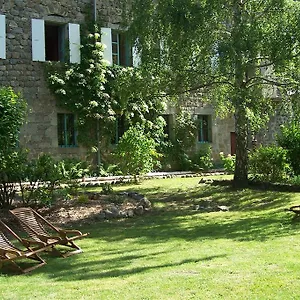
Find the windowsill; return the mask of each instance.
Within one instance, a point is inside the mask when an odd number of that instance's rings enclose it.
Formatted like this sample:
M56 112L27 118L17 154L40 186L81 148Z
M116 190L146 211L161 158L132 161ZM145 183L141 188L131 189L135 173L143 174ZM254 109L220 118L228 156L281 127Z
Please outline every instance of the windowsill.
M210 141L198 141L198 144L212 144L212 142Z

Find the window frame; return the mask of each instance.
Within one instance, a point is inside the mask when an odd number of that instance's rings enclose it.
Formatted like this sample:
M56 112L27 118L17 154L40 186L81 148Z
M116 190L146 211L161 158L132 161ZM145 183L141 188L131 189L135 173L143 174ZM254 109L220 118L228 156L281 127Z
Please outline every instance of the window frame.
M74 114L70 113L57 113L57 135L58 147L63 148L74 148L78 147L77 140L77 132L75 124L76 122L76 117ZM73 117L71 128L69 128L68 117L70 117L71 115ZM70 135L74 137L72 137L72 142L69 142L70 136ZM60 138L62 141L62 143L60 143Z
M46 36L47 27L57 27L59 31L57 39L58 56L58 60L51 60L54 61L59 61L63 62L65 59L65 50L68 46L69 59L70 63L80 63L80 25L72 23L63 23L49 22L42 19L31 19L32 47L32 61L44 62L50 60L46 60L46 47L47 43Z
M197 130L197 139L198 143L212 143L212 116L207 114L198 114L197 117L197 125L198 123ZM203 124L206 122L208 124Z

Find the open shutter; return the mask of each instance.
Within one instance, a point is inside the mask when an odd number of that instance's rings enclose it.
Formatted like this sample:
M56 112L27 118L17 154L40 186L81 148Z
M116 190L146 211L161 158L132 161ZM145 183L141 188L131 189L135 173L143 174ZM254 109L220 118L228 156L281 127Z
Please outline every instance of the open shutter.
M6 22L5 15L0 15L0 59L6 59Z
M138 67L140 65L141 61L140 53L138 53L138 50L136 46L133 46L132 49L132 63L133 67Z
M70 62L73 63L80 63L80 25L78 24L73 24L69 23L68 25L69 39L70 58Z
M32 19L32 60L35 61L45 61L45 31L44 20L38 19Z
M104 48L104 58L107 62L108 61L109 66L110 65L112 65L112 43L111 28L101 28L101 43L105 45Z

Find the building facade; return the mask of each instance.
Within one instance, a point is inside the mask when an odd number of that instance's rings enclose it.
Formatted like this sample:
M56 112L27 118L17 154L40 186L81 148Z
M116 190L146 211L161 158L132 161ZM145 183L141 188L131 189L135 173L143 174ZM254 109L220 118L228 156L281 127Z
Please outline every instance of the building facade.
M94 1L90 0L46 0L42 1L32 0L1 0L0 5L0 86L11 86L16 92L20 92L28 104L29 111L26 124L22 127L20 138L20 144L29 149L32 156L36 156L40 153L49 153L56 157L75 157L84 158L86 154L86 149L77 143L75 124L76 116L56 106L55 98L48 88L45 73L45 61L63 61L67 56L71 63L80 63L80 26L86 22L87 14L96 15L98 20L103 24L102 33L102 41L106 46L104 55L106 60L111 64L132 65L138 64L138 58L128 52L128 48L122 34L118 30L121 19L121 10L117 0ZM205 143L212 146L214 157L217 157L219 152L234 153L234 123L233 119L222 120L216 117L212 107L194 101L189 110L199 121L198 137L195 141L195 149ZM170 129L174 124L174 115L177 111L173 108L169 108L165 113L171 124Z

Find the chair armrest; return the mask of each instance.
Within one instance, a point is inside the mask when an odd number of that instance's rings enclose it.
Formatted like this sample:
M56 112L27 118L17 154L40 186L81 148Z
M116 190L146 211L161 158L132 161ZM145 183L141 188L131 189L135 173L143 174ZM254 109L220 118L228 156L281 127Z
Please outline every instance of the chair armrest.
M32 239L32 240L21 238L21 240L22 244L26 247L30 247L32 244L36 244L40 245L45 246L47 243L41 240L42 241L37 241Z
M54 236L39 235L38 234L38 238L42 240L40 241L44 241L43 242L48 244L48 240L54 239L55 240L59 240L57 241L61 240L61 237L60 236L56 236L52 235Z
M9 249L4 251L7 253L9 253L14 254L18 256L23 256L22 252L17 250L16 250ZM9 259L9 257L4 254L5 257Z
M81 231L77 230L70 230L59 228L57 228L60 235L64 236L65 238L67 234L72 234L83 235Z

